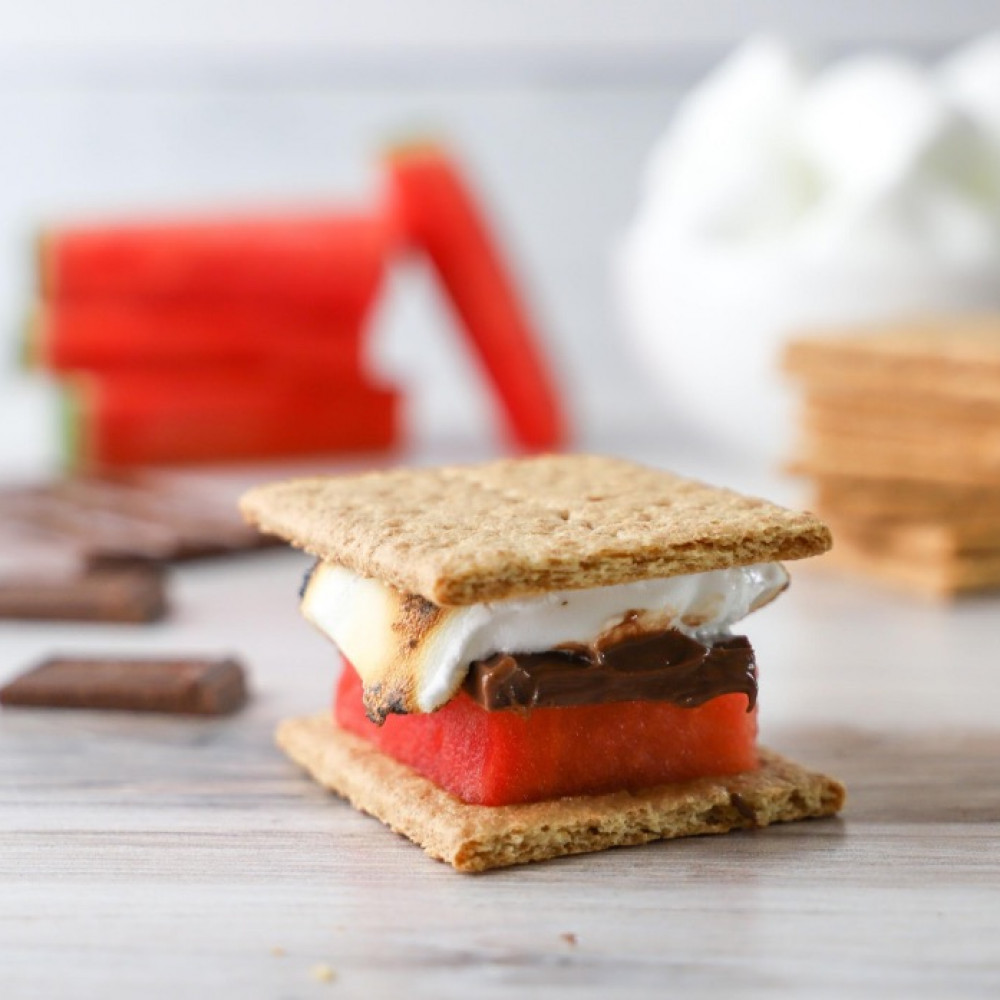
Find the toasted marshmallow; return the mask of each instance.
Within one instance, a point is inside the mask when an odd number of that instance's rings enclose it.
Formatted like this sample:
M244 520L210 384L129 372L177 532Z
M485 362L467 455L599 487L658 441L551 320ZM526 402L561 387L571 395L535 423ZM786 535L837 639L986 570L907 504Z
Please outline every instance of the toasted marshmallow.
M471 663L500 652L538 653L569 643L593 644L629 617L633 626L648 632L674 627L692 636L709 641L728 634L732 624L774 599L788 584L788 574L779 563L768 563L597 588L547 593L536 597L452 607L440 607L417 595L407 594L333 563L318 563L303 593L302 614L333 641L358 672L364 684L366 710L378 721L393 712L431 712L445 704L462 685Z

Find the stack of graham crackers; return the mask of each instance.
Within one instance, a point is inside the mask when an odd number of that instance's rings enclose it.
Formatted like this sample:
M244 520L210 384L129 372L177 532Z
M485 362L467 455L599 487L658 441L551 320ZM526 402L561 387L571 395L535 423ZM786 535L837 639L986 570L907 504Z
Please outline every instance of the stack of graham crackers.
M799 448L792 467L814 481L814 506L833 529L836 542L831 559L891 583L942 597L1000 586L1000 317L944 320L797 339L785 350L784 367L806 390Z

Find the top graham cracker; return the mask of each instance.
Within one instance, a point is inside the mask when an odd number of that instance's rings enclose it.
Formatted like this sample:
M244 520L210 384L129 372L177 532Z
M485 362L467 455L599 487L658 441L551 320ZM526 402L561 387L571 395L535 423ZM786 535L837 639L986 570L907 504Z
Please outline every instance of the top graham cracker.
M260 486L245 494L240 505L245 517L265 532L279 535L316 556L444 606L499 600L558 590L580 589L816 555L831 547L830 530L815 516L614 458L591 456L547 456L501 460L482 465L374 472L350 476L299 479Z

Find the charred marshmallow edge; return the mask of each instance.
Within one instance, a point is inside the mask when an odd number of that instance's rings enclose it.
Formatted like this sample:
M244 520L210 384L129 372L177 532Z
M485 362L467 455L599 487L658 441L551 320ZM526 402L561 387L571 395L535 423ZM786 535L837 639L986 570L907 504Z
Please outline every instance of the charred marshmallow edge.
M441 608L333 563L318 563L307 582L301 606L304 616L335 643L345 657L352 663L366 685L378 683L402 663L416 680L416 702L421 712L431 712L445 704L462 685L471 663L500 652L540 653L568 643L592 644L629 615L636 614L639 626L648 631L675 628L707 645L730 634L731 625L772 600L787 587L789 578L781 563L767 563L589 589L551 592L536 597Z

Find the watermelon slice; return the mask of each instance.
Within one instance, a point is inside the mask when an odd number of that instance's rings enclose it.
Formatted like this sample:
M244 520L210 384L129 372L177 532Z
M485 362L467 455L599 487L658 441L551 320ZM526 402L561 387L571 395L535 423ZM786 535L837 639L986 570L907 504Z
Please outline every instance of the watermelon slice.
M427 255L504 408L514 442L527 449L556 449L566 443L567 429L553 381L541 353L537 336L485 219L460 171L443 150L430 144L398 148L386 158L391 214L397 218L404 240Z
M288 456L383 449L397 441L398 395L393 391L365 385L339 384L318 369L296 375L250 376L225 370L201 369L178 379L173 373L135 372L80 376L72 380L66 407L65 440L73 451L66 457L73 468L88 471L124 466L259 459Z
M386 754L414 769L464 802L492 806L529 802L566 796L639 789L706 776L731 774L756 769L756 710L748 712L745 695L725 694L695 708L682 708L667 702L642 701L543 709L486 711L463 691L431 714L390 716L380 728L368 720L363 709L361 679L346 661L337 689L333 716L341 727L368 740Z
M342 379L361 380L363 320L326 308L236 300L169 300L159 303L130 299L57 300L38 309L31 323L25 353L26 363L52 371L109 370L152 368L165 365L187 368L218 365L235 366L319 365Z
M145 299L243 297L252 301L318 303L355 313L373 300L394 235L390 222L378 215L346 212L337 215L246 218L59 228L41 234L39 260L42 296L47 299L104 297Z

